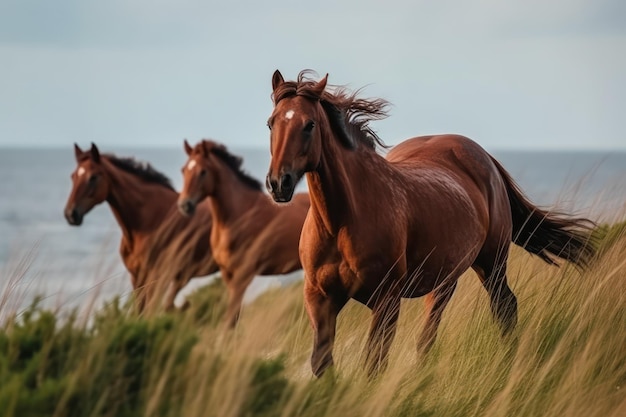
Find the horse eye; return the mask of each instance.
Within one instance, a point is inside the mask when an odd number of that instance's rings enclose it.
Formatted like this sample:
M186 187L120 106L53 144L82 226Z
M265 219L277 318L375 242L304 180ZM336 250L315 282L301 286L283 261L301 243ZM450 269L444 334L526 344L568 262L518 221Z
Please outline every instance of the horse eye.
M98 177L96 174L94 174L90 176L88 182L90 183L88 184L93 184L97 181Z
M304 132L307 133L313 132L312 131L315 126L315 122L313 121L308 121L304 128Z
M202 169L199 174L200 177L204 177L205 176L207 172L206 169Z

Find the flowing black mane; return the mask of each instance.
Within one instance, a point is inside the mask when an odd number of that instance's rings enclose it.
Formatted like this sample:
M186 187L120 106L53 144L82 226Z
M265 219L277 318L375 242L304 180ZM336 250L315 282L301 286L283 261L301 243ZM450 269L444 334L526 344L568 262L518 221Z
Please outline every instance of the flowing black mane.
M194 151L199 151L206 155L212 153L225 163L236 175L242 183L252 189L260 191L263 190L262 185L258 180L251 176L242 169L242 164L243 160L241 157L231 154L224 145L210 140L205 139L195 146Z
M296 81L286 81L279 85L273 93L274 104L287 97L301 96L320 101L327 115L332 126L335 130L344 146L351 148L355 148L358 142L372 149L377 149L377 147L388 148L382 140L369 125L369 121L385 119L388 115L387 110L389 102L379 98L367 99L357 98L360 91L350 92L344 86L328 86L321 94L316 90L317 82L312 79L313 71L305 70L300 72Z
M110 154L105 155L111 163L115 166L148 182L158 184L170 189L175 190L171 183L170 179L160 172L156 170L148 162L141 162L129 157L120 157Z

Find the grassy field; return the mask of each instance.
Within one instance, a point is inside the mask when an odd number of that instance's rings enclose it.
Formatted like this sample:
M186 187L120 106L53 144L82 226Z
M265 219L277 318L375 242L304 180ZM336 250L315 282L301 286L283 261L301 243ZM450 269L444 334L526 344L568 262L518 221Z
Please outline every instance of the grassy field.
M571 267L553 268L513 247L508 275L519 302L519 324L511 338L502 340L489 311L487 295L472 272L465 274L444 316L436 344L428 355L419 359L415 352L416 338L423 324L422 300L405 300L388 370L375 380L367 380L361 370L362 352L369 323L369 310L351 301L339 317L334 369L319 380L312 378L309 366L312 337L302 303L302 284L266 293L244 308L238 329L224 333L218 322L224 309L224 293L219 282L192 295L192 308L184 313L140 317L114 299L104 307L80 313L42 310L35 301L31 308L9 317L0 327L0 417L58 416L484 416L625 416L626 412L626 239L622 226L609 229L599 257L588 271L582 273Z

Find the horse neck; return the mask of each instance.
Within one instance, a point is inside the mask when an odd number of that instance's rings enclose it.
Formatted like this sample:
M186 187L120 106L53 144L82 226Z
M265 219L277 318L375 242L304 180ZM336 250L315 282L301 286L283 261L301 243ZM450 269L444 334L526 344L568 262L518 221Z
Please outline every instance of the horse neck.
M242 182L234 171L224 163L218 160L219 168L215 180L215 187L214 192L209 198L215 227L232 224L251 208L263 203L264 195L262 191L253 189Z
M374 150L366 149L364 144L359 144L357 149L351 150L344 148L335 137L327 136L322 139L323 146L321 159L318 168L314 171L307 173L307 180L313 216L331 235L335 235L341 227L357 218L357 212L366 209L369 200L382 198L379 190L381 184L379 172L386 170L388 164L384 158L377 154Z
M110 180L110 188L107 200L117 221L121 228L124 236L131 242L139 235L147 235L155 231L163 222L174 206L177 196L176 192L162 185L154 183L149 183L138 178L134 175L117 168L107 161L106 163L108 176Z

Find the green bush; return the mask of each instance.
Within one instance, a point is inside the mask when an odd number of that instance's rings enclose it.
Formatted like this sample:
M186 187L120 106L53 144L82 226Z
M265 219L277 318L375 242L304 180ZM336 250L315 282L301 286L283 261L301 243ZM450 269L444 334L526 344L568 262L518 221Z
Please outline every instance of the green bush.
M84 317L75 312L54 311L41 307L37 298L28 309L4 321L0 328L0 417L92 417L109 416L182 417L375 416L552 416L566 415L592 417L622 414L626 376L623 324L626 319L626 264L624 260L626 222L601 228L597 233L601 251L588 270L551 267L513 247L508 275L519 301L519 323L511 337L503 339L490 314L488 296L475 276L463 278L445 314L433 350L425 357L416 357L415 342L424 314L422 300L403 301L397 335L391 349L389 370L370 382L360 368L371 312L352 301L339 315L334 357L337 365L319 379L312 378L309 361L313 337L302 301L302 283L268 292L245 307L237 329L226 331L221 324L227 300L221 280L192 294L188 310L142 316L116 298Z

